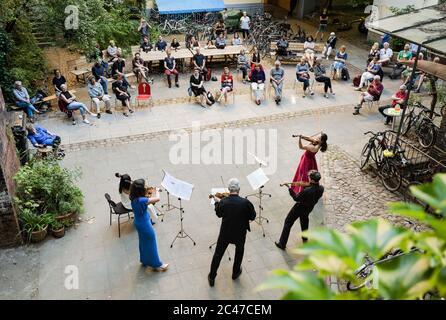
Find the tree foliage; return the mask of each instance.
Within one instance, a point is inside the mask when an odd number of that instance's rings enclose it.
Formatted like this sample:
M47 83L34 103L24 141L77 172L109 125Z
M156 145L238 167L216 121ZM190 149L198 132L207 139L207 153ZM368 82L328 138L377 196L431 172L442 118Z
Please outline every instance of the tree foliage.
M412 194L435 211L436 215L425 212L424 208L417 204L402 202L388 204L391 213L408 218L426 226L426 231L418 232L393 225L388 220L376 219L353 223L347 226L347 234L329 229L317 229L306 232L309 240L306 244L299 246L296 251L306 257L291 270L274 270L272 277L259 287L260 290L271 289L285 289L284 299L413 299L422 298L425 294L434 292L443 297L446 296L446 220L446 174L437 174L432 183L411 187ZM380 259L396 248L404 253L386 262L375 265L370 275L360 282L372 279L373 287L366 286L356 291L335 291L324 281L329 275L344 283L359 281L355 273L364 262L365 257L374 261Z

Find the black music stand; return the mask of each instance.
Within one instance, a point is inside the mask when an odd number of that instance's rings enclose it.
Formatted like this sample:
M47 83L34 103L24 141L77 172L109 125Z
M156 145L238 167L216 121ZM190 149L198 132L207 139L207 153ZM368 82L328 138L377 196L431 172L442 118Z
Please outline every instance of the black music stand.
M170 248L172 248L175 241L179 238L188 238L192 241L194 246L196 245L196 243L185 231L183 225L183 216L184 210L182 206L182 199L180 198L178 198L180 207L174 207L180 210L180 230L172 242L170 246Z
M167 189L163 188L166 190L167 196L167 203L162 204L161 206L162 210L162 215L161 213L162 219L161 217L161 222L163 222L164 218L165 215L170 211L174 209L181 209L176 206L172 205L170 201L170 193ZM166 209L163 208L166 207Z

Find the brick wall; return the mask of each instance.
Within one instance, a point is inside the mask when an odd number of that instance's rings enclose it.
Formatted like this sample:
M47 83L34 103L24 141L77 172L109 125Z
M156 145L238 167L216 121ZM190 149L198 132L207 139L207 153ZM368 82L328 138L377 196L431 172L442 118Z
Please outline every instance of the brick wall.
M18 236L19 232L19 227L15 210L12 204L12 196L14 193L14 183L12 179L19 168L20 164L17 156L14 141L12 135L7 133L8 124L10 119L11 113L6 112L5 105L2 92L0 87L0 247L8 247L21 244L21 237Z

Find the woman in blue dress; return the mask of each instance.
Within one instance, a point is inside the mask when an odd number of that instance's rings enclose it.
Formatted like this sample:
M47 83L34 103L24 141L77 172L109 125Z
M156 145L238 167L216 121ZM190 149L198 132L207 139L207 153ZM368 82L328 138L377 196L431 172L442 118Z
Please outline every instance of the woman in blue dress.
M130 190L130 198L134 216L134 224L138 233L139 241L140 261L144 267L150 267L156 271L166 271L168 268L168 264L162 262L159 257L157 248L156 235L151 223L147 209L149 204L155 203L160 200L158 194L149 199L145 195L146 188L144 179L139 179L132 182Z
M342 45L344 46L341 46L339 51L337 52L333 63L331 68L332 74L332 79L341 78L341 72L344 67L345 67L345 63L347 59L348 55L346 51L346 46Z

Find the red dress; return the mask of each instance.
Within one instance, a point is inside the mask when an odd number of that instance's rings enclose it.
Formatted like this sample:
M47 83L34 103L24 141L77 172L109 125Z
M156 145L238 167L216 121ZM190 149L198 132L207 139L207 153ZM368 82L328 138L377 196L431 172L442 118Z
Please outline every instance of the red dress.
M316 159L316 153L306 150L302 156L301 157L297 170L293 179L293 182L300 181L302 181L309 182L308 173L311 170L318 170ZM293 186L292 189L296 194L302 191L304 187L300 186Z

